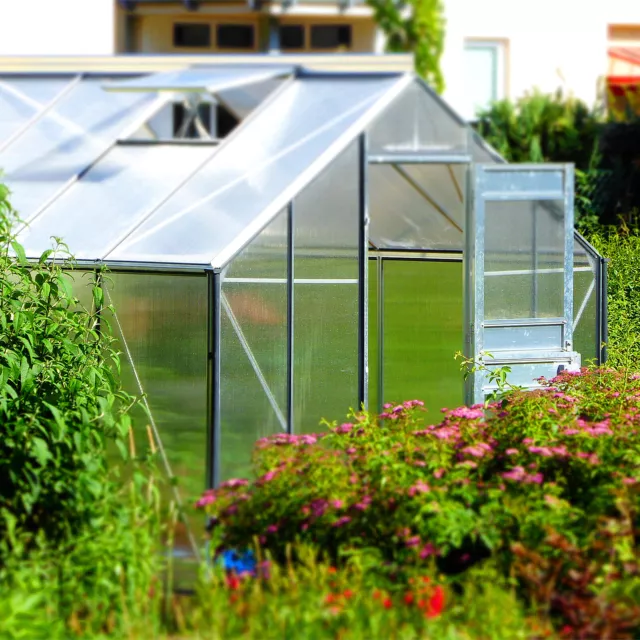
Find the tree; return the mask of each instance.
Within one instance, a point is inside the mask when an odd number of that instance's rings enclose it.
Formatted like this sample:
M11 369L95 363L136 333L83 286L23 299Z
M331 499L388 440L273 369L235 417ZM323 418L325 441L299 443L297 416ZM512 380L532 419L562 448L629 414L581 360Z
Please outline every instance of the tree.
M374 19L386 37L386 50L391 53L412 52L414 56L414 64L416 72L430 84L438 93L442 93L445 83L440 67L440 61L444 47L445 19L441 0L375 0L366 0L374 12Z

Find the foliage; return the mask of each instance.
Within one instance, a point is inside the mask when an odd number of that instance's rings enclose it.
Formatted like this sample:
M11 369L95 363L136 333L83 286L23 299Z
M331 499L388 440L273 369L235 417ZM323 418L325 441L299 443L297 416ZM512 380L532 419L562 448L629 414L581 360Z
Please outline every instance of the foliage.
M10 522L17 530L43 534L50 542L63 542L86 526L93 526L110 485L102 480L106 474L105 449L108 439L122 445L131 425L125 413L131 401L120 389L114 371L118 365L117 355L108 340L98 335L98 311L89 312L78 308L69 278L64 273L74 267L62 244L42 255L36 264L27 263L22 248L12 235L11 226L15 221L3 187L0 196L0 367L0 422L3 428L0 443L0 511L4 514L0 524L0 535L5 536ZM97 308L101 305L101 288L94 286L93 293Z
M344 549L374 549L396 576L435 559L439 571L449 576L463 575L471 567L489 558L504 574L520 576L520 593L526 600L550 611L560 626L582 625L553 603L566 597L566 584L557 578L575 572L566 555L558 554L550 540L560 535L578 550L579 557L589 557L591 588L578 596L587 611L592 601L616 604L607 623L622 638L630 622L640 631L640 610L634 597L640 585L636 558L639 523L640 420L640 376L609 370L598 370L575 375L564 373L536 392L511 392L487 414L481 406L444 411L444 420L429 426L417 400L389 407L379 419L364 413L354 414L350 422L334 427L326 434L291 436L282 434L258 441L255 463L258 479L251 483L241 479L226 481L218 490L205 493L199 502L217 520L223 545L238 548L250 546L254 537L279 560L284 559L287 546L299 542L318 545L337 563ZM529 587L525 577L545 568L522 564L522 549L534 550L549 561L555 581L545 593Z
M440 66L440 61L444 48L444 37L445 21L443 11L442 0L409 0L409 2L400 2L396 0L367 0L374 13L374 20L386 36L386 48L388 52L398 53L403 52L413 52L416 72L422 77L440 94L444 91L444 79Z
M638 258L640 254L640 232L622 225L620 228L610 227L592 231L588 235L588 239L593 245L608 261L607 277L608 281L607 302L608 306L608 361L611 366L640 369L640 262Z
M554 94L546 94L536 89L515 102L505 99L494 103L478 114L477 132L509 162L573 162L580 170L587 170L592 164L602 123L602 114L589 108L584 102L572 97L565 97L560 90Z
M153 467L129 460L127 446L131 425L127 412L135 400L122 391L118 380L119 362L106 322L100 316L102 293L98 280L91 283L93 310L83 308L73 293L73 260L59 241L36 261L27 262L23 248L12 233L18 221L7 199L7 189L0 188L0 487L0 638L54 638L87 631L122 630L129 612L136 611L160 566L155 552L159 534ZM125 483L108 464L110 447L119 450L129 478Z

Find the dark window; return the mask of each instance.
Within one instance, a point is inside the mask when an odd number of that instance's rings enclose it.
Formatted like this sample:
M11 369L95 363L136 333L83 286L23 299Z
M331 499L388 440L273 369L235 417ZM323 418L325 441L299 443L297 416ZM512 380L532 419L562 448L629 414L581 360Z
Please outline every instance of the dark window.
M316 25L311 27L311 47L315 49L334 49L341 46L350 47L352 40L352 31L350 25Z
M219 48L240 49L249 49L254 47L254 27L251 25L229 25L219 25L217 28L217 45Z
M239 123L238 119L222 105L218 103L217 112L217 135L220 139L226 137Z
M174 47L211 47L211 29L209 24L197 23L174 23L173 37Z
M279 28L280 46L281 50L294 49L300 49L304 48L305 40L304 26L300 25L284 25Z
M173 106L173 134L175 138L181 130L184 124L187 115L187 111L184 105L176 102ZM211 103L203 103L198 105L198 115L200 121L208 133L211 133ZM186 130L181 137L196 139L201 137L198 132L193 121L189 123Z

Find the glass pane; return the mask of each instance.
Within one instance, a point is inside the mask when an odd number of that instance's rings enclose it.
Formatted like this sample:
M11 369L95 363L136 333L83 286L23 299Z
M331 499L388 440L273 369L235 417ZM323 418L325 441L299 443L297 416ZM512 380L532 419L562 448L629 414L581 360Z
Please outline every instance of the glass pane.
M195 68L164 72L152 74L128 80L105 83L105 87L109 92L132 91L185 90L199 91L211 93L258 82L279 76L290 75L295 69L291 66L273 66L261 65L256 67L244 66L231 66L207 68Z
M326 430L318 424L321 419L344 421L349 408L357 408L358 399L358 285L332 284L296 284L294 294L295 298L294 345L294 417L296 433L311 433Z
M173 472L179 478L178 487L184 501L195 540L202 541L203 524L201 514L194 514L191 506L193 499L200 495L206 483L207 431L206 415L207 397L207 281L204 277L130 274L110 274L109 293L128 345ZM148 449L148 419L140 409L133 417L138 450ZM122 377L126 389L132 394L139 395L133 372L126 355L121 355ZM176 544L178 554L191 552L185 530L178 530ZM167 502L171 496L169 487L165 486ZM109 321L117 334L116 324L112 317ZM121 339L119 349L124 352L124 346Z
M581 354L583 365L587 364L589 360L597 358L597 307L595 261L577 239L574 243L574 350Z
M0 144L8 139L25 125L50 102L68 85L72 77L50 77L44 78L3 76L0 80Z
M223 480L231 477L248 476L251 472L251 455L256 439L287 429L287 214L285 210L233 261L227 270L222 286L221 365L221 426L222 432L221 476Z
M294 272L295 276L294 305L294 419L296 432L318 432L320 418L342 420L351 406L356 408L358 399L358 268L359 236L358 145L353 142L325 171L294 200Z
M397 248L454 250L463 250L463 237L461 226L447 209L430 196L429 190L432 186L426 182L426 172L420 176L426 183L421 186L401 167L381 165L369 165L369 208L371 220L370 235L372 241L376 246L384 248ZM414 170L414 175L420 171Z
M463 271L461 262L433 262L384 259L384 402L397 403L413 399L423 400L433 420L437 422L440 408L460 405L463 401L463 379L458 362L454 358L455 353L463 349Z
M562 201L487 201L485 205L485 251L484 276L485 298L485 319L558 318L563 317L564 285L564 206Z
M425 152L436 153L465 151L467 147L467 128L442 104L438 98L416 81L409 86L377 119L369 130L369 151L374 154L397 152Z
M155 95L130 93L111 94L103 91L101 78L87 78L79 83L61 98L59 102L0 155L0 166L4 169L7 185L13 190L12 203L24 220L30 216L72 178L84 170L139 118L157 97Z
M400 165L401 170L406 174L408 181L412 182L432 199L435 206L446 213L460 228L464 228L465 212L465 192L468 169L468 165L420 164Z
M358 146L355 141L294 199L294 215L295 279L358 279L359 231L359 159Z
M207 165L145 223L137 231L130 240L108 257L115 259L136 259L224 265L242 243L250 225L259 225L285 206L317 162L329 161L333 150L338 151L346 134L365 122L378 103L400 80L396 78L368 78L356 80L338 77L297 80L259 111L255 118L238 129L232 141L222 146Z
M242 120L261 103L274 91L282 85L283 80L279 78L267 80L249 85L219 92L216 97L237 117Z
M368 408L370 412L375 413L379 412L378 395L378 378L379 374L378 353L378 259L369 259L368 264L369 269L368 274L369 294L368 301L368 394L369 404Z
M51 236L62 237L76 258L99 259L129 230L156 207L213 153L212 148L193 146L159 145L117 145L79 181L49 207L20 235L28 256L35 256L51 246Z

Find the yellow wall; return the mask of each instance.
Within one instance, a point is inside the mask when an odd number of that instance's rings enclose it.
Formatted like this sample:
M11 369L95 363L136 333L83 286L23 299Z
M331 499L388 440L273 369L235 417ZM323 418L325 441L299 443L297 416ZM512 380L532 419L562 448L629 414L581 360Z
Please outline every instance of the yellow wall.
M315 24L347 24L352 26L352 45L349 51L357 53L366 53L375 51L376 27L371 15L362 15L362 8L356 15L329 9L335 15L327 15L328 6L320 7L316 16L312 6L305 4L304 15L283 14L276 16L250 10L246 2L203 5L199 11L170 11L160 5L151 7L128 14L121 9L117 9L116 24L116 50L120 53L131 51L139 53L174 53L195 54L218 53L247 53L263 51L267 48L268 20L276 20L282 24L302 25L306 27L306 46L298 52L331 53L329 49L315 50L310 48L310 25ZM251 49L221 49L216 46L216 28L217 24L249 24L255 27L255 47ZM173 47L173 26L175 22L206 23L211 25L211 46L207 48ZM127 49L127 43L131 44L133 49Z

